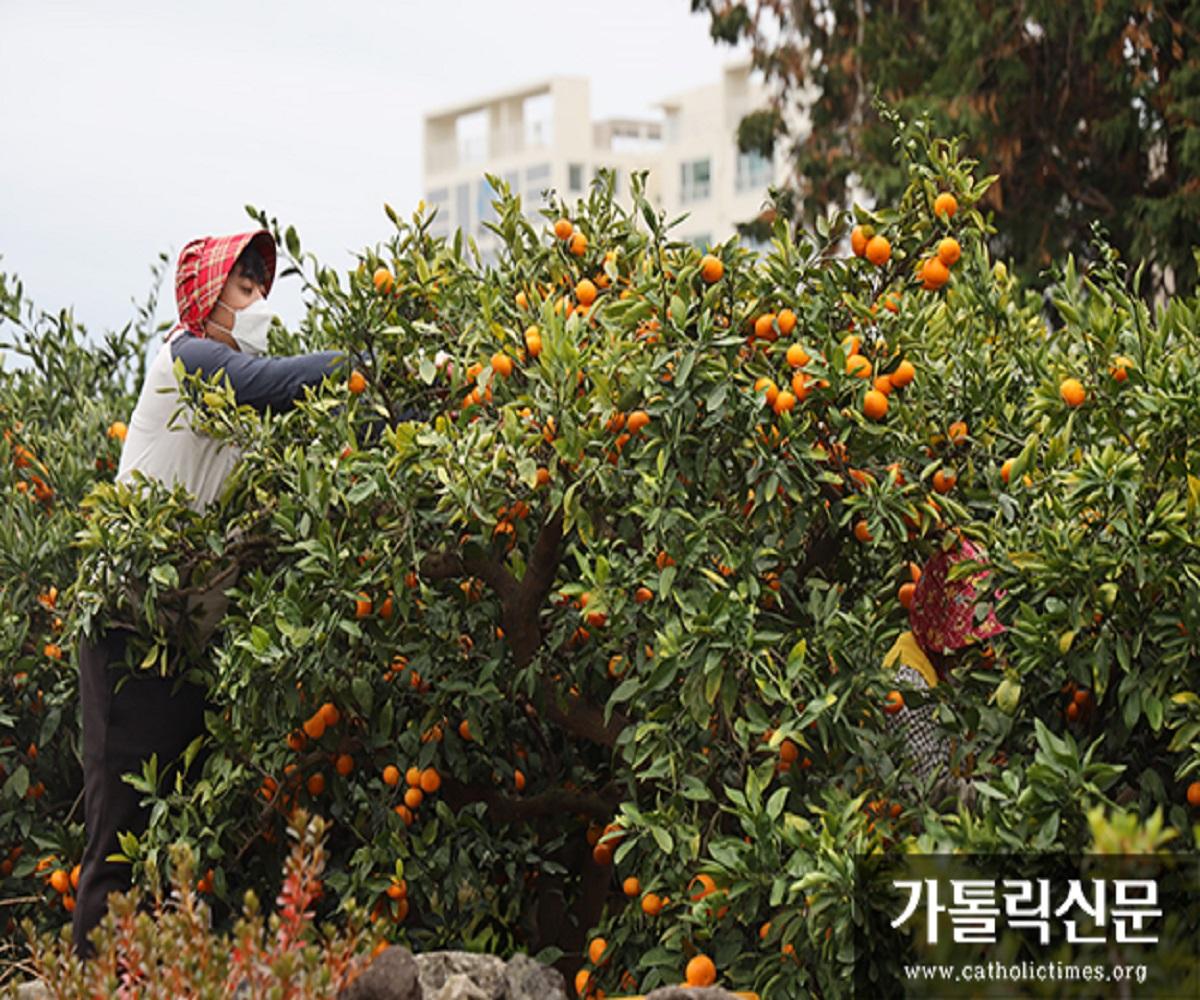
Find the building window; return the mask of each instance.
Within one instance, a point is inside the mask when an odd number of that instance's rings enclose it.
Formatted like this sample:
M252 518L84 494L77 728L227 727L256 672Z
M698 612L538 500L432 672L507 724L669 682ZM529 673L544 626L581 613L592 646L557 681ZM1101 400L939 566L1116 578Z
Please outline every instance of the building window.
M736 191L741 192L752 190L759 190L769 186L773 179L773 165L771 160L756 151L746 153L739 153L737 159L735 186Z
M455 192L455 216L453 223L457 229L470 230L470 185L466 183L457 185Z
M553 140L553 99L550 93L532 95L525 99L522 106L522 117L524 125L524 143L527 148L534 148L550 146Z
M431 189L426 195L425 199L427 210L437 210L430 231L435 236L447 236L449 232L449 188Z
M692 202L707 199L711 192L711 168L709 158L681 163L681 184L680 199L682 203Z
M459 165L467 165L485 161L489 154L488 133L488 117L485 109L461 115L455 121L456 141Z
M576 163L572 163L568 165L568 189L570 193L581 193L584 189L584 165Z

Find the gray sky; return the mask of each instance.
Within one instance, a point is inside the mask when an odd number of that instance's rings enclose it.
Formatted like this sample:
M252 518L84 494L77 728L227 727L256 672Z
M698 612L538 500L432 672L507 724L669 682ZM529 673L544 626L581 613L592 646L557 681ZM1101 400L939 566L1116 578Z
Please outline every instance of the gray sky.
M330 0L166 2L162 0L0 0L0 270L21 276L28 296L45 311L71 306L92 334L125 324L150 286L150 266L160 250L174 258L188 238L248 230L247 202L296 227L305 246L329 264L349 267L352 251L388 236L383 201L409 215L421 195L421 116L428 111L561 72L590 78L593 117L649 113L653 100L715 80L736 52L709 39L707 18L691 14L689 0L391 0ZM289 324L301 315L295 279L279 284L271 300ZM159 318L174 318L173 290L164 287Z

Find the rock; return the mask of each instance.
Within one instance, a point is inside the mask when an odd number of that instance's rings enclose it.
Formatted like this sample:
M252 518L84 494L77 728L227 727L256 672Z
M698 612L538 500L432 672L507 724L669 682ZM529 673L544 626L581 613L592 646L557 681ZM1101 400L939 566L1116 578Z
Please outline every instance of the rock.
M425 997L431 998L437 996L438 992L452 976L463 975L479 988L483 1000L507 1000L507 987L505 977L506 964L496 956L456 951L443 951L421 954L416 957L419 979Z
M427 1000L490 1000L490 994L485 993L482 988L475 984L470 977L462 973L456 973L449 976L437 993L431 995L427 994Z
M542 965L523 953L517 953L506 964L505 975L507 989L506 1000L567 1000L566 985L562 974L556 969Z
M391 946L381 952L350 986L339 995L339 1000L424 1000L430 994L423 991L419 978L418 963L408 949L398 946Z
M51 994L48 988L40 980L32 980L21 984L17 987L16 1000L50 1000Z
M695 987L663 986L646 995L645 1000L738 1000L736 995L718 986L706 987Z

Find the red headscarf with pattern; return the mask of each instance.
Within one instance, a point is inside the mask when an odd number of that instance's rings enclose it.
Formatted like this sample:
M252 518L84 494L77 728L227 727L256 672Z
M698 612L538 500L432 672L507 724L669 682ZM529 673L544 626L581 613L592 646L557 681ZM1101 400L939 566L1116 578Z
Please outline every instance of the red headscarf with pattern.
M274 240L268 231L260 230L230 236L201 238L190 241L182 250L178 259L175 286L179 318L178 328L183 328L200 337L205 337L204 323L213 308L238 257L248 245L254 244L265 264L267 274L264 295L269 294L275 276L276 264L276 250Z
M986 564L985 555L969 540L962 536L959 545L948 551L941 549L927 562L916 585L909 613L911 630L923 650L939 654L950 653L976 641L981 641L1006 631L996 616L992 601L982 594L983 584L991 571L982 570L963 578L947 582L948 572L951 566L966 559ZM975 607L986 602L988 609L986 617L978 623L975 618ZM998 599L1004 596L1002 591L994 591L994 597Z

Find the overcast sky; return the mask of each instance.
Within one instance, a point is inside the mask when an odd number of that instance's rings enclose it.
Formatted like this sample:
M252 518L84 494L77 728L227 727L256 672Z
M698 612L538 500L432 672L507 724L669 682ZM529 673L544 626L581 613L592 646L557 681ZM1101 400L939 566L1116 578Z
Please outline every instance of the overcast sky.
M688 0L329 0L165 2L161 0L0 0L0 269L23 278L28 297L47 312L70 306L93 335L131 319L150 285L150 266L161 250L174 257L190 237L251 229L243 207L248 202L297 227L305 246L327 263L349 267L352 251L388 236L383 201L409 214L421 196L421 118L425 112L560 73L589 77L593 117L648 114L654 100L713 81L737 53L711 41L706 17L691 14ZM300 317L299 293L282 283L271 298L289 324ZM173 290L164 287L159 318L174 318Z

